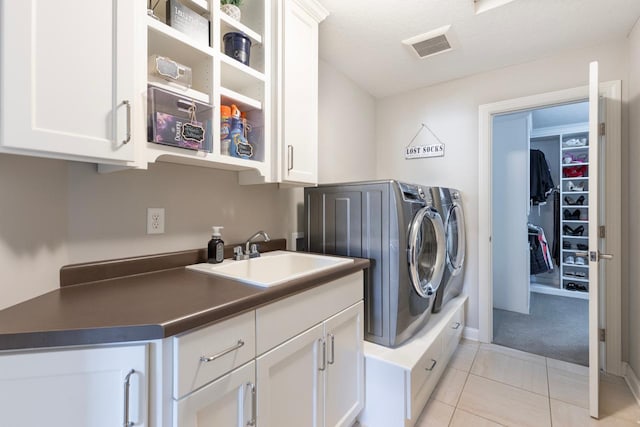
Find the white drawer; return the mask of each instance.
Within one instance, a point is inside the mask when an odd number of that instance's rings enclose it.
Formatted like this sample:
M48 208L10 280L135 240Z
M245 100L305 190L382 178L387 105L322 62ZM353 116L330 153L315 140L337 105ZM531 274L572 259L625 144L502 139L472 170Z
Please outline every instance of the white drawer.
M457 309L448 322L443 332L444 334L444 351L447 357L450 357L454 352L462 336L462 333L465 325L464 316L464 304Z
M246 313L192 332L173 338L173 375L174 379L173 390L173 398L178 399L254 358L255 354L255 311Z
M415 421L424 407L424 404L435 387L440 377L440 373L444 368L448 361L444 356L443 351L443 334L439 334L429 346L416 364L412 367L411 371L406 373L410 376L407 382L407 396L411 397L407 402L407 418L411 419Z
M259 355L319 323L363 299L363 273L360 271L315 288L287 298L258 309L256 313L257 354Z

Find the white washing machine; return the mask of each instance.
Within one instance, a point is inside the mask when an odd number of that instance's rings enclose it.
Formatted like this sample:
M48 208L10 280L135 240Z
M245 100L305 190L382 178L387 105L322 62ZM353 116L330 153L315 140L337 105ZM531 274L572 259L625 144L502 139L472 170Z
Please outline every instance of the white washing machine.
M407 340L427 322L444 272L446 239L442 217L435 207L429 187L388 180L339 184L305 188L305 248L312 252L367 258L372 261L365 284L365 340L394 348Z
M461 293L464 280L465 254L466 249L465 224L461 196L460 192L456 189L440 187L431 187L432 199L444 222L446 241L446 252L444 273L434 301L433 311L438 312L448 301Z

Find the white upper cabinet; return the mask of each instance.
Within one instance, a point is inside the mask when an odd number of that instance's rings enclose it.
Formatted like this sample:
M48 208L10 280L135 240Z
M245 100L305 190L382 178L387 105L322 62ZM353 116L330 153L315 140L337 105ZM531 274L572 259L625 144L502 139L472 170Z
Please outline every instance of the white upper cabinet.
M141 107L134 102L135 9L145 4L128 0L23 0L19 1L5 0L0 3L0 94L2 92L0 114L0 150L5 152L90 161L101 163L122 164L135 159L131 127L132 109Z
M277 148L279 152L279 181L286 183L317 184L318 142L318 24L328 16L328 12L314 0L279 0L278 27L278 46L276 71L277 137Z

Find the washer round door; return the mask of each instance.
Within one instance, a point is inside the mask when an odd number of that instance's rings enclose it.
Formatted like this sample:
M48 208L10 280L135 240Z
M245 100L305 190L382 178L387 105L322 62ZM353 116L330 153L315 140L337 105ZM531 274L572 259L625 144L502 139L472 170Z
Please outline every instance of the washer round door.
M461 204L454 203L448 212L445 225L446 233L446 257L448 268L454 276L460 273L464 265L466 245L464 226L464 218Z
M409 243L408 252L409 274L413 287L420 296L427 297L435 293L440 285L444 270L445 256L445 233L442 218L436 210L430 207L424 207L418 211L413 220L409 230Z

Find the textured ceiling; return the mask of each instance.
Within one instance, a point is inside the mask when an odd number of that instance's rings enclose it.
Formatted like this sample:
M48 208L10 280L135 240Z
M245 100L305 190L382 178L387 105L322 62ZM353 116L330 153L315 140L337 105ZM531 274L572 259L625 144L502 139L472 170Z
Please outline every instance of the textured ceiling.
M640 0L516 0L476 15L474 0L408 0L398 1L366 0L319 0L331 13L320 25L320 57L344 73L375 97L381 97L477 73L550 56L564 51L592 46L601 43L626 37L640 14ZM452 51L420 60L400 41L449 24L458 47Z

